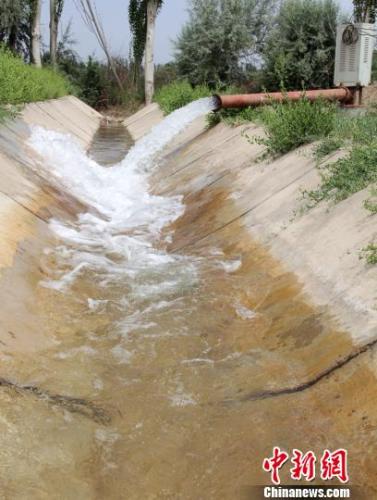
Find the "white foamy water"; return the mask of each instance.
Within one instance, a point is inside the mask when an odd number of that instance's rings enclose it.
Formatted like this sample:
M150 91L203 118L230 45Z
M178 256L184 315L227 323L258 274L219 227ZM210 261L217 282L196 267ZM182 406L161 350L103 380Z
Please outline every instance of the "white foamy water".
M137 296L169 295L172 289L190 287L196 279L196 263L185 257L167 253L154 247L154 241L160 237L162 229L182 215L185 209L180 196L165 197L149 194L148 176L157 165L156 157L172 139L185 129L193 120L208 113L214 106L211 98L199 100L176 111L167 117L148 134L136 143L122 162L109 168L102 167L90 158L79 144L69 135L53 132L40 127L33 128L29 144L44 160L44 164L38 166L38 173L43 175L59 189L69 193L89 207L88 211L81 213L74 223L55 219L49 225L63 243L54 250L61 268L54 277L43 285L62 291L68 289L80 275L88 271L95 272L100 286L105 286L126 278L131 293ZM93 301L89 306L96 306Z

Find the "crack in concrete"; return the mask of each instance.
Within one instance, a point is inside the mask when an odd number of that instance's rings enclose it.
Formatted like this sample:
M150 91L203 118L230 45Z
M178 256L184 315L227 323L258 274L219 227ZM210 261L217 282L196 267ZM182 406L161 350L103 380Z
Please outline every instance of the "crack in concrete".
M339 370L352 361L361 355L374 348L377 344L377 339L374 339L348 355L323 371L313 378L307 381L294 386L270 390L264 390L247 394L238 399L226 400L225 403L234 403L264 400L291 394L301 393L311 388L323 380L331 376L335 372Z
M80 398L51 393L36 386L30 385L19 385L4 378L0 378L0 386L2 387L11 389L17 393L22 394L31 395L39 400L44 401L67 411L78 414L94 421L99 424L106 425L110 423L111 419L110 415L102 408L90 401Z

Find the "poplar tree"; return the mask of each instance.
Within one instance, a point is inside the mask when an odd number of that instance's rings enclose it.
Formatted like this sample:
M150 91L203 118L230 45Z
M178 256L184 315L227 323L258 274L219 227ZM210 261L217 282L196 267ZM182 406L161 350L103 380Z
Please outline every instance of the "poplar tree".
M51 63L55 68L57 64L58 35L58 32L60 19L63 11L64 0L50 0L50 53L50 57Z
M155 29L156 19L159 11L163 4L163 0L130 0L129 7L129 20L132 36L133 57L135 76L135 80L138 77L143 58L145 55L145 98L146 104L150 104L153 100L154 88L154 74L155 70L154 55Z
M0 0L0 42L14 52L22 54L27 58L29 57L30 43L30 31L29 22L30 6L26 0Z
M38 67L42 67L41 50L41 0L30 0L30 59L32 63Z

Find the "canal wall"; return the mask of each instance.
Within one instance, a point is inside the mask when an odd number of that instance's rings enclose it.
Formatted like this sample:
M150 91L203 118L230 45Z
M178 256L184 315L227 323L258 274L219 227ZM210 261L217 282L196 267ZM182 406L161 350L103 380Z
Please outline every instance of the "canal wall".
M164 232L170 251L198 257L200 278L177 292L177 301L166 318L164 309L147 307L135 310L137 318L155 310L157 336L141 329L129 334L130 318L122 290L110 290L107 296L102 283L90 278L74 284L68 293L38 285L54 270L54 254L43 253L59 244L46 222L56 216L67 221L86 209L75 198L40 177L40 159L27 145L31 124L69 133L86 149L102 117L72 97L28 106L19 117L0 128L0 221L1 239L0 299L2 306L0 335L2 425L2 447L7 465L0 480L13 492L26 484L48 480L47 494L55 493L56 481L64 481L66 498L120 497L128 487L136 498L179 493L185 498L231 498L241 485L264 484L267 478L260 465L275 444L285 449L314 450L319 458L324 449L348 448L352 484L370 486L374 491L364 498L375 498L375 450L371 432L377 426L374 355L376 323L375 295L376 269L359 259L359 250L373 238L374 219L361 206L368 193L363 191L335 206L320 205L310 211L304 210L301 191L315 187L320 179L308 146L271 162L259 160L264 148L246 139L264 132L253 124L232 128L220 124L208 131L204 119L196 120L166 148L149 180L154 194L182 196L186 212ZM162 120L162 114L155 104L124 121L135 140ZM176 315L188 315L187 322L174 324ZM122 319L127 329L117 335ZM114 297L122 307L112 307ZM136 357L128 365L130 352ZM217 466L208 471L208 463Z
M264 134L254 125L231 127L221 124L207 131L205 119L198 119L169 146L159 169L151 181L155 193L182 194L190 212L196 213L178 233L171 250L189 252L197 246L216 237L218 241L240 223L256 241L261 243L302 281L305 293L319 306L329 306L339 324L351 332L353 337L361 341L374 337L377 325L375 286L377 270L359 258L360 252L374 237L375 219L362 207L362 201L368 196L367 189L334 206L322 204L307 212L302 199L302 191L317 186L320 177L309 147L302 148L273 161L260 161L262 146L250 143L245 136ZM62 211L69 216L79 210L79 204L66 193L57 192L35 173L31 164L39 160L26 144L31 125L39 125L53 130L71 133L83 147L87 147L100 123L101 115L73 96L57 100L27 105L18 117L0 128L0 226L2 245L0 269L12 266L17 248L26 260L29 253L24 246L38 227L44 227L47 220ZM123 122L135 141L141 137L164 118L157 105L153 103Z
M72 134L83 147L88 147L102 116L78 99L70 96L61 99L29 104L23 109L15 119L8 121L0 127L0 235L2 243L0 257L0 268L11 266L18 245L33 232L33 227L44 223L53 214L66 209L64 199L68 200L70 193L54 193L52 186L47 186L45 182L39 177L34 168L39 160L33 151L27 146L26 142L30 134L30 126L40 126L60 132Z
M38 172L40 159L27 144L31 131L31 126L39 126L61 132L72 134L83 147L88 147L101 119L101 115L75 97L70 96L51 101L29 104L13 119L8 121L0 126L0 299L3 308L0 317L0 341L8 355L17 353L34 352L49 345L52 341L50 332L43 332L38 316L32 313L36 302L35 290L37 283L44 279L45 273L41 260L48 239L53 237L48 226L48 221L55 216L62 216L66 219L74 216L82 207L79 202L71 197L69 192L62 192L42 178Z
M237 228L241 225L253 239L261 243L292 272L302 281L304 291L316 305L330 309L337 323L351 333L357 344L375 338L377 330L376 290L377 268L366 264L365 260L360 258L360 251L375 237L375 219L363 206L363 201L369 196L368 188L335 205L323 203L307 211L302 192L316 187L320 181L320 175L312 154L312 146L304 147L274 160L261 160L262 146L249 142L247 136L263 136L263 131L254 125L231 127L221 124L208 130L204 119L198 119L170 147L152 183L155 193L182 194L190 212L195 212L190 221L186 219L187 226L181 229L172 248L177 251L194 251L197 246L210 244L212 239L225 244L228 238L237 239ZM149 131L150 127L161 119L161 111L154 105L127 121L131 133L137 137ZM341 153L334 153L326 161L334 161Z

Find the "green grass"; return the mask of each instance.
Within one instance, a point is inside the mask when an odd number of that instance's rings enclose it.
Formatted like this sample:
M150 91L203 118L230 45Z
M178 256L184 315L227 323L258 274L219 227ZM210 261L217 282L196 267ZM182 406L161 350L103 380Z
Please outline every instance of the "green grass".
M16 117L18 115L19 111L19 106L13 105L8 105L4 106L0 105L0 124L7 120L8 119L12 119Z
M373 215L377 214L377 189L374 185L370 191L370 197L363 202L364 208L370 212L372 216Z
M335 125L331 133L316 147L315 156L319 161L329 153L341 147L349 149L348 155L321 168L321 184L314 190L305 193L305 196L315 203L325 200L338 202L367 187L377 181L377 115L374 111L353 118L342 112L338 113L335 121ZM377 213L377 204L372 200L366 200L363 206L373 213Z
M4 115L4 105L9 104L20 104L62 97L70 92L70 85L64 77L52 70L46 68L40 69L24 63L20 58L16 57L4 48L0 48L0 105L2 108L0 115Z
M374 201L370 199L366 199L363 204L365 209L367 210L373 215L377 214L377 202Z
M296 102L289 101L282 103L274 103L268 106L262 108L259 116L264 125L267 137L255 139L255 141L266 146L266 154L273 156L282 155L299 147L329 135L334 126L336 110L334 105L321 100L311 102L304 97Z
M177 109L182 107L200 98L209 96L213 93L209 87L205 85L201 85L194 88L186 81L177 81L164 86L156 92L154 100L158 103L164 114L169 114Z
M365 259L368 264L372 265L376 265L377 263L377 245L373 243L370 243L360 251L360 258Z
M0 123L4 122L10 115L9 111L4 107L0 105Z
M215 113L211 113L207 119L210 127L222 121L232 126L240 125L250 122L256 122L262 124L266 132L266 138L248 137L249 142L262 144L266 146L266 155L275 156L284 154L300 146L328 136L334 127L335 123L336 107L321 100L312 103L304 97L300 101L296 102L287 101L283 103L273 103L269 105L255 108L249 107L241 110L235 109L225 109ZM336 147L333 143L330 147Z
M323 200L332 201L337 203L366 188L371 185L376 186L377 182L377 114L373 109L365 114L353 117L343 112L337 114L335 125L328 137L324 139L315 152L315 156L319 161L332 151L341 147L348 149L348 155L320 168L321 176L321 183L317 189L304 193L305 197L309 199L311 207ZM370 243L360 251L360 258L365 260L369 265L377 265L377 244ZM370 197L364 201L363 206L372 215L377 214L377 188L372 186Z
M323 200L330 200L337 202L344 200L353 194L365 188L372 183L377 181L377 141L370 145L359 145L354 147L350 152L347 157L339 159L335 162L331 163L321 170L322 181L319 187L312 191L306 193L307 197L316 203Z
M319 144L315 146L313 154L318 163L319 162L335 151L342 147L343 143L342 139L336 137L328 136L322 140Z
M237 126L254 121L258 121L259 116L261 108L257 108L247 107L248 108L236 109L222 109L218 111L207 114L207 122L209 127L216 125L221 122L223 122L230 126Z

